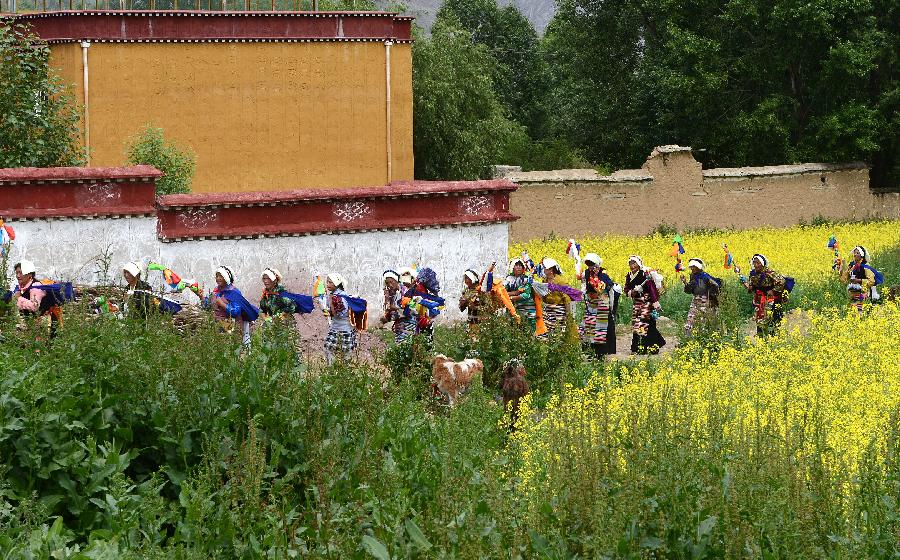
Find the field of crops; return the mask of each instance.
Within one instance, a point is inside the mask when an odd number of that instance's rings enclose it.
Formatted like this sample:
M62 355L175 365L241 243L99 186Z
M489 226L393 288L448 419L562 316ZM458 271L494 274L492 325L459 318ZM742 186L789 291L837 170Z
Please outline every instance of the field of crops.
M209 323L186 335L159 318L138 322L92 319L72 307L53 345L35 341L35 330L16 331L12 315L0 319L0 558L897 558L900 536L900 309L894 301L848 313L843 286L832 271L828 237L837 236L844 257L855 244L865 245L889 284L900 284L900 221L731 232L682 233L687 257L701 256L712 273L727 279L719 323L664 356L646 360L589 358L561 338L542 343L502 318L487 323L475 342L458 326L441 327L434 348L457 359L477 354L485 363L484 375L454 410L434 403L429 379L431 365L409 347L391 347L376 362L326 368L296 357L294 333L276 324L257 331L248 356ZM754 252L764 253L774 268L798 279L785 326L777 336L763 340L747 336L748 300L732 274L721 269L724 242L742 266ZM623 281L628 254L637 254L674 281L671 234L581 240L582 252L599 252L614 279ZM514 356L524 362L532 389L514 433L496 398L499 366ZM513 255L527 249L534 260L550 255L566 266L565 240L549 239L510 248ZM677 325L683 320L689 298L678 289L666 291L662 311Z

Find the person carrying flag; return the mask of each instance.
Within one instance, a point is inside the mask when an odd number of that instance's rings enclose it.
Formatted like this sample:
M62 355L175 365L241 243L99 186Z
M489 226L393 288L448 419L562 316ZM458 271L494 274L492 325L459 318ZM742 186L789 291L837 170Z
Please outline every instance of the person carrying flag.
M718 298L721 286L721 280L713 277L704 270L705 262L699 258L689 259L688 266L691 275L687 279L684 274L679 275L686 293L692 296L692 299L684 326L684 337L689 339L692 334L695 323L698 318L705 319L715 312L718 305Z
M883 281L883 275L868 264L868 251L862 246L856 246L851 253L853 263L845 268L841 262L839 270L842 283L847 281L847 289L850 306L861 313L863 309L863 304L867 301L876 301L880 298L875 286Z
M757 336L766 337L774 334L783 317L783 307L789 292L786 278L769 267L767 258L761 254L756 254L749 260L752 268L748 276L740 275L740 281L753 296L755 312L754 318L757 323ZM741 273L736 267L736 272Z

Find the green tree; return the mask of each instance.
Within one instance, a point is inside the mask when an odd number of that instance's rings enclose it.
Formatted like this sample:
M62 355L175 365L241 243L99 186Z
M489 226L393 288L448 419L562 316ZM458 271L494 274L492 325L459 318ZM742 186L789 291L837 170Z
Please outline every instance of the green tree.
M190 192L191 183L195 170L195 155L189 150L181 150L173 143L166 141L162 129L148 125L145 130L133 139L127 150L128 162L133 165L147 164L153 166L166 174L156 182L157 191L159 195L186 193Z
M533 138L541 137L546 118L546 66L542 57L539 38L533 26L514 5L499 8L494 0L446 0L438 12L437 20L454 17L465 30L469 32L474 43L484 45L496 61L492 75L497 96L506 108L510 117L525 126Z
M0 20L0 106L0 167L12 167L31 166L35 167L74 166L84 164L85 156L80 140L80 111L73 97L51 71L49 63L49 46L30 31L28 26L13 20Z
M521 127L508 119L495 92L492 79L495 61L484 46L472 43L470 35L462 29L455 17L446 17L435 23L430 38L418 36L413 48L414 135L415 177L423 179L474 179L486 176L491 165L498 162L505 147L513 138L523 134Z
M585 151L590 159L620 167L640 164L654 144L681 143L705 149L708 165L752 165L785 163L802 160L839 161L862 159L871 162L873 182L898 185L898 90L896 72L898 57L898 7L882 0L802 2L798 0L734 0L724 4L710 0L690 3L610 0L562 0L545 39L551 62L551 103L555 108L551 129Z

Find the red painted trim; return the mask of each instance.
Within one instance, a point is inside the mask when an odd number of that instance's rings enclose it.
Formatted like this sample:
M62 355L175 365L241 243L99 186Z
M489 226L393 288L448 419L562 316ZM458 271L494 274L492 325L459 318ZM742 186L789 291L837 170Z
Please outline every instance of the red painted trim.
M202 207L232 205L273 205L321 200L346 200L350 199L419 197L427 195L459 194L486 191L512 191L518 188L513 182L503 179L480 181L396 181L384 186L331 189L307 189L280 191L165 195L159 198L158 204L161 209L180 207Z
M63 180L69 182L103 179L120 180L146 179L150 178L157 179L165 174L149 164L124 167L64 167L42 168L29 167L15 168L0 168L0 183L7 182L19 182L58 181Z
M10 219L24 219L69 217L146 215L155 213L155 182L164 174L150 166L136 166L125 168L24 168L0 169L0 216Z
M155 196L155 182L163 174L149 165L124 168L30 168L0 169L0 216L10 219L34 219L115 216L156 215L158 236L164 241L205 238L226 238L316 234L396 229L414 229L455 225L508 222L518 218L509 212L509 196L518 186L504 179L487 181L399 181L383 186L342 189L313 189L286 191Z
M16 16L21 20L28 21L37 35L50 42L73 42L82 40L139 42L150 41L212 41L269 40L273 41L316 40L350 41L357 40L386 40L411 41L411 19L384 12L222 12L200 11L57 11Z
M253 237L418 228L479 223L509 222L518 218L509 212L509 194L518 187L505 180L491 181L443 182L400 182L382 187L261 193L233 193L209 195L173 195L161 197L158 204L158 235L163 241L197 238Z

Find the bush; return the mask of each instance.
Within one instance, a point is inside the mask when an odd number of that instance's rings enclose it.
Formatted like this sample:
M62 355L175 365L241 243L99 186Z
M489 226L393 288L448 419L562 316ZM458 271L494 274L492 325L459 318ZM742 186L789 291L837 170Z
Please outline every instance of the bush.
M189 150L181 150L173 143L166 141L162 129L149 126L133 139L127 150L128 163L134 165L144 164L153 166L166 174L156 182L158 195L189 193L191 189L191 184L195 169L195 155Z

